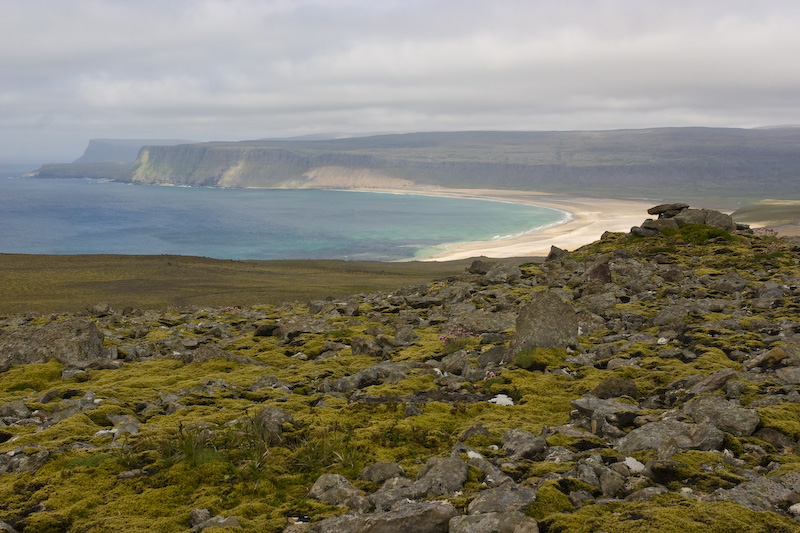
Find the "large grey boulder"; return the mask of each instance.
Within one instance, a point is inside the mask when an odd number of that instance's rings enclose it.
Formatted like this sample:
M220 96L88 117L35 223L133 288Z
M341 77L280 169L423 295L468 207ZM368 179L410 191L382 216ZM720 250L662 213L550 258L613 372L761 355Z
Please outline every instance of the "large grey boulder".
M419 470L417 482L412 487L414 497L450 495L461 489L468 478L469 466L456 456L444 459L433 457Z
M458 515L457 509L450 503L446 501L427 501L425 502L408 502L390 511L379 512L363 515L347 515L327 519L315 524L309 529L309 533L406 533L410 532L421 533L448 533L450 519Z
M564 300L553 291L545 290L532 293L530 302L523 307L516 321L516 333L512 343L512 351L516 353L522 350L540 348L564 348L577 345L578 322L576 312L572 305Z
M690 401L683 408L683 412L694 419L697 424L710 424L719 429L738 437L744 437L752 435L760 422L760 417L755 409L742 408L720 396L712 394L705 394Z
M797 496L794 492L783 485L765 477L759 477L753 480L744 482L730 489L718 489L707 498L712 501L721 501L725 500L732 501L755 511L775 511L778 505Z
M724 440L724 433L712 425L706 424L690 424L674 420L665 420L651 423L635 429L620 439L615 447L620 452L626 454L648 449L653 449L657 450L664 445L678 449L694 449L707 451L720 449Z
M340 475L336 474L323 474L316 481L309 492L308 496L312 498L338 506L345 506L356 512L363 512L368 511L371 507L370 503L360 490L351 484L347 479Z
M537 494L536 489L509 481L497 487L481 491L468 506L468 513L472 515L486 513L501 513L515 511L520 511L535 501Z
M95 362L105 361L110 357L103 349L104 336L93 322L78 318L69 318L38 326L4 330L0 335L0 373L17 364L44 363L54 358L67 368L85 368Z
M378 462L362 469L359 475L359 479L377 483L382 483L390 479L397 477L404 477L405 473L403 469L399 464L391 462Z
M715 210L703 209L685 209L673 217L673 220L681 227L687 224L691 224L706 225L727 231L732 231L736 230L736 224L730 216Z
M632 422L640 408L636 405L612 398L606 399L599 398L590 394L588 394L583 397L572 401L571 404L580 414L589 418L593 418L599 416L612 423L618 423L622 425L627 425Z
M510 512L497 512L475 515L458 516L451 519L449 525L449 533L538 533L539 531L537 522L518 511L512 511Z
M272 441L278 440L283 431L283 425L287 423L294 425L295 421L291 414L284 410L273 406L268 405L256 414L254 418L254 426L260 435Z
M501 444L504 450L513 458L530 458L542 453L546 450L547 446L545 438L541 436L536 436L529 432L515 428L507 431L501 439Z

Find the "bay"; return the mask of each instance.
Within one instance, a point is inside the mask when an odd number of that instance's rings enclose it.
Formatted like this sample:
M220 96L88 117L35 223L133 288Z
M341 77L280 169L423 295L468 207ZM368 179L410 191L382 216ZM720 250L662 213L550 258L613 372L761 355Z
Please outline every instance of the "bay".
M335 259L393 261L424 258L445 244L497 239L555 224L564 219L565 213L549 208L502 202L406 194L325 190L224 189L134 185L98 180L1 178L0 183L0 253L71 254L188 255L227 259Z

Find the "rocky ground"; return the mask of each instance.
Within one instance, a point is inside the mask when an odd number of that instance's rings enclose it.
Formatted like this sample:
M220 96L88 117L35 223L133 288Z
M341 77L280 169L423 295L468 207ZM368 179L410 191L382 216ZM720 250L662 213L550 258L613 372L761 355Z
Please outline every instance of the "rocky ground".
M800 246L789 240L743 228L721 213L672 204L650 210L654 217L626 234L607 234L599 241L569 254L555 248L545 262L514 267L478 260L463 275L395 292L272 307L153 311L96 306L82 315L22 316L0 320L0 530L25 532L126 530L195 531L234 528L248 531L387 532L797 531L800 527Z

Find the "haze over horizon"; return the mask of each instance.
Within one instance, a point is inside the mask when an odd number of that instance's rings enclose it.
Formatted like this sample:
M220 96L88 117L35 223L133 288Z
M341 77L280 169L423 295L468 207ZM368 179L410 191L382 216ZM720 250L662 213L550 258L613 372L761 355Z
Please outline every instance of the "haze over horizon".
M116 1L76 0L69 2L5 0L0 6L0 162L67 162L79 157L90 138L181 138L201 141L288 137L328 132L393 132L482 130L594 130L674 126L753 127L800 123L800 69L792 67L800 53L800 2L789 0L712 0L645 2L632 0L584 1L434 1L298 0Z

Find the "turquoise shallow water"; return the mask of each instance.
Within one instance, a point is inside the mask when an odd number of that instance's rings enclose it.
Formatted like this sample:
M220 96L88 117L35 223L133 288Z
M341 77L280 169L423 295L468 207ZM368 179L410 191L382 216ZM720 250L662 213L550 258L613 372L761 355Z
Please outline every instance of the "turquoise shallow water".
M246 190L144 186L93 180L0 179L0 253L93 254L169 254L203 256L224 259L335 259L392 261L419 258L444 244L506 237L559 222L566 214L553 209L499 202L426 196L326 190Z

